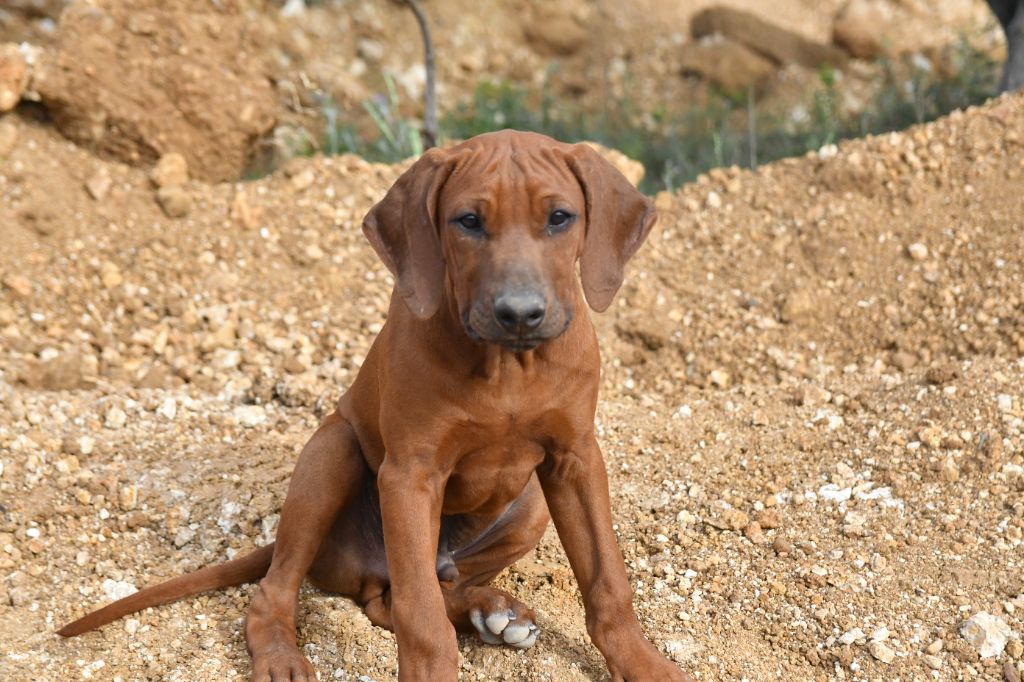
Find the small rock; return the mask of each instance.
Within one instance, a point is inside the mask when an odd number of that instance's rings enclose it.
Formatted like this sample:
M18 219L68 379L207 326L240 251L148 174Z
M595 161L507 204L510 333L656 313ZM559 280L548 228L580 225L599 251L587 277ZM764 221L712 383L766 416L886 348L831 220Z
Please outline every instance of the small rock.
M525 15L522 30L529 43L541 53L550 56L568 56L578 51L585 45L590 34L581 19L581 15L566 3L539 3L532 5L533 10Z
M757 92L764 90L778 69L777 65L763 55L738 42L717 37L691 42L683 46L680 58L682 75L696 75L714 84L729 93L745 92L748 88L752 88Z
M966 641L974 647L982 658L989 658L999 654L1004 650L1012 632L1006 622L999 617L985 612L978 612L965 622L960 629L960 633Z
M172 152L163 155L151 172L150 178L158 188L180 187L188 182L189 178L188 168L186 159L180 154Z
M764 530L772 530L781 527L781 519L778 511L774 509L764 509L757 514L757 521Z
M293 189L297 192L301 192L309 188L315 182L316 176L312 169L306 168L292 176L290 181Z
M731 377L729 373L723 370L716 370L711 371L709 375L709 380L712 385L718 388L728 388L731 384Z
M169 420L175 419L177 412L177 403L173 397L167 397L159 406L156 411L159 414Z
M127 415L121 408L114 406L106 413L105 418L104 425L108 428L116 430L124 427L127 421Z
M140 622L134 618L127 618L124 622L124 629L130 636L134 636L137 632L140 626Z
M112 186L112 180L108 172L105 167L102 167L85 181L85 187L90 196L95 200L102 201L108 194Z
M754 544L763 544L766 539L759 523L755 521L746 525L743 530L745 536Z
M134 485L122 487L119 491L119 506L124 511L130 511L134 509L138 502L138 488Z
M806 406L819 406L829 402L832 398L831 392L812 384L799 388L795 395L796 402L801 405Z
M930 384L941 385L953 381L961 376L961 371L959 365L954 361L950 361L938 363L929 368L926 374L926 379Z
M722 201L721 196L717 192L713 191L709 191L707 195L705 200L705 204L708 208L713 209L717 209L721 207Z
M893 354L891 360L892 365L900 370L900 371L905 372L913 368L917 362L917 356L911 353L904 351L898 351Z
M872 571L877 573L883 571L887 568L887 560L878 553L872 555L870 562L870 566Z
M173 539L173 541L176 547L180 548L189 543L195 537L196 532L187 526L183 526L178 530Z
M943 650L944 644L943 639L934 639L926 648L926 652L929 654L937 654Z
M1024 653L1024 643L1022 643L1020 639L1012 639L1007 645L1006 650L1007 654L1014 659L1020 659Z
M838 642L843 645L849 645L858 641L866 638L865 633L859 628L853 628L839 637Z
M1021 682L1021 677L1015 665L1010 661L1004 661L1003 666L1003 672L1004 682Z
M30 280L26 277L22 275L13 273L9 273L4 276L2 281L3 285L19 297L26 298L30 296L32 292L32 286Z
M774 551L780 556L792 555L795 549L792 543L782 536L778 536L773 541L772 546Z
M941 463L939 469L940 478L945 482L955 482L959 479L960 475L959 467L956 461L952 456L947 456Z
M928 256L928 250L927 246L921 243L912 243L907 248L907 253L914 261L924 261Z
M18 46L12 43L0 44L0 114L12 110L19 102L28 84L29 78L28 65Z
M189 194L179 186L168 186L159 188L156 195L157 201L166 215L171 218L181 218L185 216L190 212L192 203Z
M248 200L247 192L240 190L235 194L230 207L230 217L238 225L247 230L253 230L258 226L260 217L260 212L252 207Z
M135 585L125 581L115 581L109 578L104 580L101 587L108 600L115 601L131 595L138 591Z
M928 654L923 656L923 660L926 666L933 670L940 670L943 664L943 660L940 656Z
M872 657L885 664L891 664L895 657L895 652L887 645L882 641L871 641L868 645L868 650Z
M253 427L265 422L267 418L265 410L261 405L242 405L236 407L233 412L236 419L244 426L249 427Z
M100 275L101 281L106 289L115 289L125 281L118 266L111 262L107 261L102 264L100 268Z

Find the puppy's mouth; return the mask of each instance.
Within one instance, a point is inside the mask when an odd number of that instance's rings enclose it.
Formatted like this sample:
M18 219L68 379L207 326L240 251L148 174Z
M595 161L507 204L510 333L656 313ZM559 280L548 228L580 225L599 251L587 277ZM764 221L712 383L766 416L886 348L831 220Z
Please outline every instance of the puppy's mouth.
M531 336L511 336L507 335L482 333L475 328L471 322L471 316L468 312L463 315L462 321L465 332L470 339L479 343L494 343L514 352L524 352L534 350L545 342L561 336L570 326L573 318L571 310L565 317L565 323L553 334L543 334Z

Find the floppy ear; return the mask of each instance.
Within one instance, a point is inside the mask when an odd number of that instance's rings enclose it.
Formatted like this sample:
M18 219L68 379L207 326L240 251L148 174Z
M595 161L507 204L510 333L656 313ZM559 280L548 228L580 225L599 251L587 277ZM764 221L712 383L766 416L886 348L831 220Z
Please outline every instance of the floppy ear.
M421 319L430 318L440 306L444 277L444 262L436 220L439 192L455 166L455 159L446 151L434 148L429 150L400 176L381 201L371 208L363 221L363 232L385 265L396 279L396 289L414 315Z
M652 202L640 192L617 170L597 152L586 144L576 144L567 155L567 162L583 189L586 202L586 233L580 264L582 284L585 296L591 308L598 312L606 310L623 282L625 264L637 251L655 222L657 216Z

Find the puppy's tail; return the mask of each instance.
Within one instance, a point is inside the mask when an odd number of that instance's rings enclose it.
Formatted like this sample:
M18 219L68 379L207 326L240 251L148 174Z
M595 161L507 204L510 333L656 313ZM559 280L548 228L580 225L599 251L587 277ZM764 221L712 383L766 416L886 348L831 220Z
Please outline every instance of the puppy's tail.
M211 590L238 585L256 580L264 576L270 566L274 544L272 543L239 558L214 566L209 566L146 588L90 613L61 628L57 634L66 637L72 637L90 631L126 615Z

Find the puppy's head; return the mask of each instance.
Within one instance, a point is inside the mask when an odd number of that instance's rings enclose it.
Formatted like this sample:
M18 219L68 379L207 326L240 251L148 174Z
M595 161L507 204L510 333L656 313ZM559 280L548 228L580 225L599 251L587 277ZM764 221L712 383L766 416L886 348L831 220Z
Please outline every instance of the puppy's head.
M509 131L479 136L448 150L430 149L406 172L364 219L363 231L396 280L396 289L414 315L425 319L434 315L447 295L454 304L467 334L475 340L500 344L515 350L528 350L566 331L579 303L575 264L579 260L582 288L587 301L594 310L605 311L622 283L625 263L637 251L656 219L652 204L612 166L587 145L564 145L542 135Z

